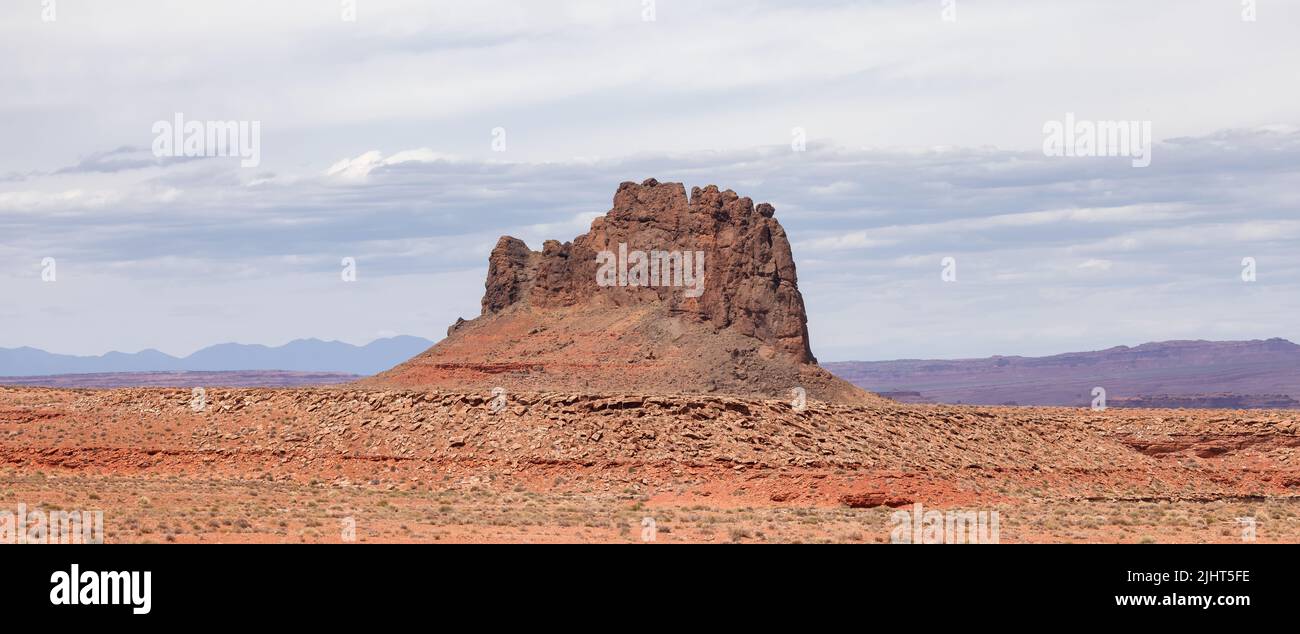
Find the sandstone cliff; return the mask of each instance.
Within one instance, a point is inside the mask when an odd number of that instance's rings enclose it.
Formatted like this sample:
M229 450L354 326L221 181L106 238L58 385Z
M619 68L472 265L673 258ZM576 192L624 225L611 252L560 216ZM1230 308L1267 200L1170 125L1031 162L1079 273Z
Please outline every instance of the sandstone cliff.
M530 252L521 240L503 236L491 255L482 314L494 314L520 302L539 309L583 305L619 307L649 305L753 337L800 362L815 362L809 345L804 302L797 286L797 276L789 242L769 203L755 206L751 199L713 186L693 189L689 201L682 183L659 183L652 178L639 185L628 181L620 185L609 213L594 221L589 232L566 244L548 240L540 253ZM704 276L701 295L693 298L678 285L597 287L599 252L618 253L622 244L630 251L705 252Z
M625 182L617 190L610 212L594 220L589 231L570 242L547 241L540 251L532 251L519 239L503 236L491 253L480 318L459 321L449 329L448 338L419 357L369 381L375 384L483 389L548 390L571 389L607 392L662 393L722 393L790 398L802 387L811 399L861 403L875 398L817 368L809 343L806 314L789 242L771 207L714 186L692 189L689 199L682 184L649 180L640 184Z

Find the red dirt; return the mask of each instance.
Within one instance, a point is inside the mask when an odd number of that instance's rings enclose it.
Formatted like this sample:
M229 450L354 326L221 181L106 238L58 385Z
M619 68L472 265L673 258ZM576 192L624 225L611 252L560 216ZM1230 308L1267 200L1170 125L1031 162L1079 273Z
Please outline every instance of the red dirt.
M22 503L105 509L109 541L246 541L338 541L332 530L341 514L357 516L368 541L637 541L638 533L610 527L641 515L674 517L691 527L657 541L726 539L702 530L713 526L739 541L752 541L756 524L767 540L808 541L888 534L887 507L921 503L932 509L998 509L1004 516L1003 540L1123 540L1130 530L1168 541L1238 541L1235 530L1224 536L1221 522L1185 519L1191 511L1271 515L1259 539L1294 539L1300 532L1291 513L1300 479L1298 416L1284 411L1085 410L902 405L844 406L813 402L802 412L781 401L730 397L601 395L542 393L510 394L504 408L493 414L492 395L334 388L289 390L210 390L206 411L192 412L190 391L146 389L104 391L0 388L0 466L4 509ZM1166 506L1149 526L1109 520ZM1080 513L1087 515L1069 530L1051 526ZM293 501L313 499L335 506L300 507ZM571 513L594 525L577 531ZM97 500L85 497L99 490L120 492ZM432 506L452 510L429 516Z

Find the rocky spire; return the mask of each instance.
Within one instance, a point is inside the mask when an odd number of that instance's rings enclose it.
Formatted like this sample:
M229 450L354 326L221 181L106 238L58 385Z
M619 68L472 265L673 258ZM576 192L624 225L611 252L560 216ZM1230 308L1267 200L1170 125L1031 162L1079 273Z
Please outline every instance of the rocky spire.
M493 315L517 306L548 308L582 305L623 307L648 305L755 338L801 363L816 363L809 346L806 313L788 240L769 203L755 205L751 199L714 186L692 189L689 200L683 185L647 180L640 184L629 182L620 184L609 213L593 221L590 231L566 243L547 241L540 252L531 252L522 241L503 236L490 256L486 290L482 303L483 315ZM692 266L684 266L685 284L681 274L670 275L677 256L703 273L702 283L692 278ZM612 257L615 284L600 285L601 275L608 275ZM703 252L702 267L694 255Z

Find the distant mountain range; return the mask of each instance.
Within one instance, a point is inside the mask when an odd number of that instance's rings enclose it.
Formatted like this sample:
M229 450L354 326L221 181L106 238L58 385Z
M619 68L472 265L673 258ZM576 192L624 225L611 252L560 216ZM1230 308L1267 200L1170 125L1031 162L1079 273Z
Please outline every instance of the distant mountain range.
M208 347L181 359L155 350L132 353L111 352L101 356L75 356L55 354L32 348L0 349L0 377L22 377L104 373L221 372L273 371L315 373L336 373L352 375L372 375L395 366L428 349L434 342L418 337L401 336L374 341L366 346L356 346L342 342L313 339L296 340L280 347L229 343Z
M1256 408L1300 408L1300 346L1283 339L1229 342L1195 341L1169 341L1036 358L1014 356L956 360L906 360L871 362L835 362L822 365L831 372L863 388L906 402L996 405L1090 406L1093 387L1104 387L1109 407Z
M982 359L829 362L822 365L836 375L863 388L903 402L989 405L1090 406L1093 387L1105 387L1109 407L1300 409L1300 346L1283 339L1229 342L1170 341L1043 357L996 356ZM55 387L224 386L281 387L345 383L392 368L426 351L434 342L419 337L404 336L378 340L364 346L313 339L297 340L279 347L221 343L180 359L151 349L132 354L115 352L93 357L54 354L32 348L0 349L0 385L38 385Z
M293 372L269 370L207 372L199 371L69 374L17 377L0 377L0 386L11 387L21 386L63 388L82 388L97 389L155 387L184 388L200 387L209 388L283 388L338 385L352 382L364 377L343 373L315 372Z

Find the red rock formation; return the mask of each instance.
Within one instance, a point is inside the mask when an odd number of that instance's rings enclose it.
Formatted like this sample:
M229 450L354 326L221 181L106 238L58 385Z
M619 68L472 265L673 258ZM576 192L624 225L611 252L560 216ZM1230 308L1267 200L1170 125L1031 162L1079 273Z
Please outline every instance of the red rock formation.
M503 236L491 253L485 294L482 300L482 314L495 313L519 301L526 291L531 280L533 268L530 264L530 251L523 241L507 236Z
M593 222L590 231L570 243L546 242L541 253L531 253L521 240L503 236L490 256L483 315L495 314L521 301L538 308L566 307L581 304L608 306L652 305L758 339L802 363L816 363L809 345L804 302L797 286L797 276L789 242L769 203L755 206L751 199L713 186L693 189L689 202L682 184L648 180L639 185L628 181L620 185L609 213ZM617 254L623 244L626 253L658 251L705 254L702 294L694 298L680 286L598 286L598 256L602 251Z
M789 399L801 387L810 399L851 403L874 402L877 398L817 368L809 344L806 315L789 242L769 203L755 206L751 200L713 186L693 189L688 200L683 184L650 181L620 184L609 213L593 221L590 231L569 242L547 241L537 253L516 238L502 237L491 253L480 318L454 323L445 339L424 354L366 382L374 385L439 387L449 389L567 390L633 393L720 393Z

